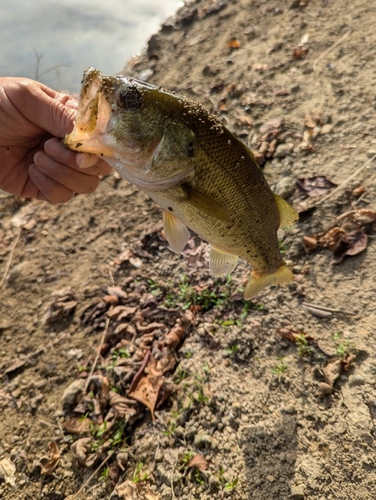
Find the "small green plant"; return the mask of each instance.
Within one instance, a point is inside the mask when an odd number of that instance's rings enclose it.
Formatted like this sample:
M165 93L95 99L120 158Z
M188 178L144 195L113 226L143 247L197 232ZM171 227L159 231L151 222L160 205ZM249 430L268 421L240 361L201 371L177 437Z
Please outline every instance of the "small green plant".
M175 421L173 421L169 420L167 426L166 425L166 430L162 432L163 435L168 436L172 436L174 433L176 429L177 425Z
M210 373L210 367L207 361L205 361L203 366L203 370L205 374L205 375L207 379Z
M188 377L188 371L180 368L181 367L178 367L174 381L177 384L181 383L184 379Z
M195 481L202 486L205 485L205 481L203 477L202 476L201 472L197 469L196 470L194 476L195 477Z
M295 342L298 348L298 352L299 356L303 357L312 354L313 350L314 349L310 346L308 341L303 333L299 333L295 338Z
M230 355L236 354L239 350L239 348L240 348L238 344L234 344L231 348L226 349L226 353Z
M182 470L186 469L190 461L191 461L195 454L193 451L187 451L183 456L182 460L182 464L180 468Z
M112 437L108 440L110 444L113 448L119 445L123 441L124 437L124 431L125 427L124 422L119 422L119 423Z
M277 357L278 362L276 364L272 369L272 373L278 376L278 380L280 380L281 375L286 372L288 367L287 366L283 361L285 357L283 356L279 357Z
M206 395L205 397L204 391L202 385L196 384L197 391L191 396L192 400L196 402L201 404L205 404L208 403L209 399Z
M192 358L193 354L191 351L187 351L185 355L186 358L188 359Z
M333 340L337 343L336 350L336 355L341 358L344 359L353 351L355 350L355 347L351 342L344 340L341 339L342 335L342 331L336 331L333 335Z
M286 252L287 248L283 241L281 240L279 240L279 250L281 254L284 254Z
M354 345L351 343L347 341L345 341L336 346L336 355L341 358L344 359L353 351L354 351Z
M150 279L147 280L148 286L148 288L150 292L153 296L157 296L161 293L161 289L159 284L154 280Z
M102 481L107 482L109 480L110 474L110 470L108 466L106 466L102 471L99 477L99 480Z
M136 466L133 476L132 481L134 483L138 483L147 479L147 474L146 472L142 473L142 468L143 470L144 464L141 462L139 462Z
M238 483L238 478L235 478L233 481L225 483L224 490L225 491L231 491L235 489Z

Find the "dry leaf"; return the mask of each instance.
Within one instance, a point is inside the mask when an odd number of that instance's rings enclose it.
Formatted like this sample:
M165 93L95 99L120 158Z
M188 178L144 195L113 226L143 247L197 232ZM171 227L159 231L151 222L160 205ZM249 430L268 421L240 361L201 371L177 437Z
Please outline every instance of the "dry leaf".
M343 363L342 360L335 360L327 365L327 366L323 368L323 371L326 379L326 383L333 387L337 379L338 379L342 372Z
M306 178L301 178L297 179L296 184L297 188L302 192L307 195L311 197L318 196L325 194L329 191L337 186L337 185L328 180L325 176L318 176L314 177Z
M201 471L205 471L208 467L208 463L204 456L199 453L195 453L197 454L192 458L188 464L188 468L192 467L196 467L197 469Z
M64 426L67 432L67 433L80 435L89 432L93 424L93 420L92 420L88 418L78 417L74 417L64 422Z
M332 264L338 264L343 261L346 255L353 256L358 254L364 251L367 247L368 241L368 237L363 227L361 229L350 232L343 235L338 242L337 247L333 252Z
M48 445L49 451L49 457L43 457L39 460L42 466L41 473L47 475L51 474L56 468L59 462L60 458L60 452L56 442L52 442Z
M153 491L150 486L147 482L141 482L135 483L129 480L128 480L121 484L116 487L116 493L121 499L126 500L161 500L159 494Z
M16 471L16 467L14 463L8 458L4 458L0 460L0 479L11 486L14 487L16 486L15 475Z
M86 438L81 438L74 442L71 446L71 450L75 457L81 465L85 465L87 456L88 452L89 454L91 444L92 442L92 438L90 437L84 437Z
M142 366L142 372L140 373L141 368L135 376L131 384L131 388L128 396L140 402L150 410L153 420L155 420L154 413L159 394L164 382L164 377L162 371L158 370L156 365L156 361L149 351L145 358L147 361L146 366ZM145 368L147 368L147 373L145 373Z

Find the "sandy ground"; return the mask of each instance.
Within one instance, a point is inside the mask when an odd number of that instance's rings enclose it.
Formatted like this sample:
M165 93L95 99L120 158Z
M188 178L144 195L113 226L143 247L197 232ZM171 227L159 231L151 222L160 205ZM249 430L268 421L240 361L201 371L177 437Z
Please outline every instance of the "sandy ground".
M125 181L109 175L94 195L77 197L67 205L55 207L38 202L1 198L0 241L1 274L6 274L0 297L0 411L0 496L5 499L163 499L364 500L376 498L375 422L376 410L375 208L376 190L373 157L376 153L374 116L375 104L376 9L372 2L360 0L265 2L204 0L189 3L151 39L146 53L128 63L126 73L172 89L203 103L254 150L273 189L293 204L300 214L300 222L280 234L281 249L297 280L289 286L265 290L252 302L243 302L241 288L250 268L241 262L230 280L212 280L207 269L208 245L193 237L182 257L172 253L163 239L159 208ZM157 410L154 423L144 406L125 402L116 416L114 394L126 397L130 382L140 368L148 344L158 361L168 360L172 367L157 379L173 390ZM317 176L324 189L309 196L295 186ZM166 340L176 325L182 327L176 358ZM89 375L104 331L104 341L93 377ZM326 190L326 179L340 186L339 190ZM49 455L49 448L61 455L59 460ZM79 492L98 466L99 470Z

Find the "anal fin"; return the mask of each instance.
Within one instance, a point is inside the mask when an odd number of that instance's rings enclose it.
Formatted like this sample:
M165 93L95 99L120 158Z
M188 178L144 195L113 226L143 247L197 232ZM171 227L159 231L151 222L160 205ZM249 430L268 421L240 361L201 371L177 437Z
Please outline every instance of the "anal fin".
M238 256L236 255L226 253L219 250L211 246L209 260L210 258L210 270L212 275L216 277L224 277L228 275L233 271L237 264L238 260Z
M254 272L252 272L250 281L247 285L244 292L244 299L248 300L257 295L265 288L269 286L280 284L281 285L289 283L294 281L294 276L292 272L286 265L281 265L274 273L266 275L258 275Z
M181 253L186 245L190 237L190 233L186 226L175 216L169 212L162 210L162 216L163 224L166 238L172 250L176 253Z

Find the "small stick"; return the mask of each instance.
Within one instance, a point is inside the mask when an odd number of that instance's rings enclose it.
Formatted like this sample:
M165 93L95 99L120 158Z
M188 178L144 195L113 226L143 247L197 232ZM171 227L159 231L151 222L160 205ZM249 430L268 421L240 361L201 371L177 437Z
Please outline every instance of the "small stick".
M338 313L355 316L357 313L352 312L339 309L336 309L323 306L310 303L303 302L302 305L303 306L311 307L316 309L329 312Z
M80 488L70 499L71 500L75 500L87 485L99 471L107 462L112 456L115 452L115 450L112 450L92 474L83 484Z
M20 238L22 228L20 227L13 246L10 252L10 254L8 260L2 279L0 283L0 288L2 287L5 281L9 271L13 257L14 252Z
M323 198L316 203L316 207L317 206L321 204L332 196L337 192L341 190L363 170L376 158L376 154L375 154L367 161L360 167L349 177L342 183L336 188Z
M85 387L85 392L86 392L90 383L90 380L93 374L97 364L103 344L108 330L110 319L108 318L107 317L104 329L102 333L102 334L100 342L96 355L95 359L91 368L90 373L87 379Z
M345 33L341 38L321 54L313 63L313 71L316 72L316 68L319 62L329 53L341 43L351 34L352 30L351 28L350 30Z

